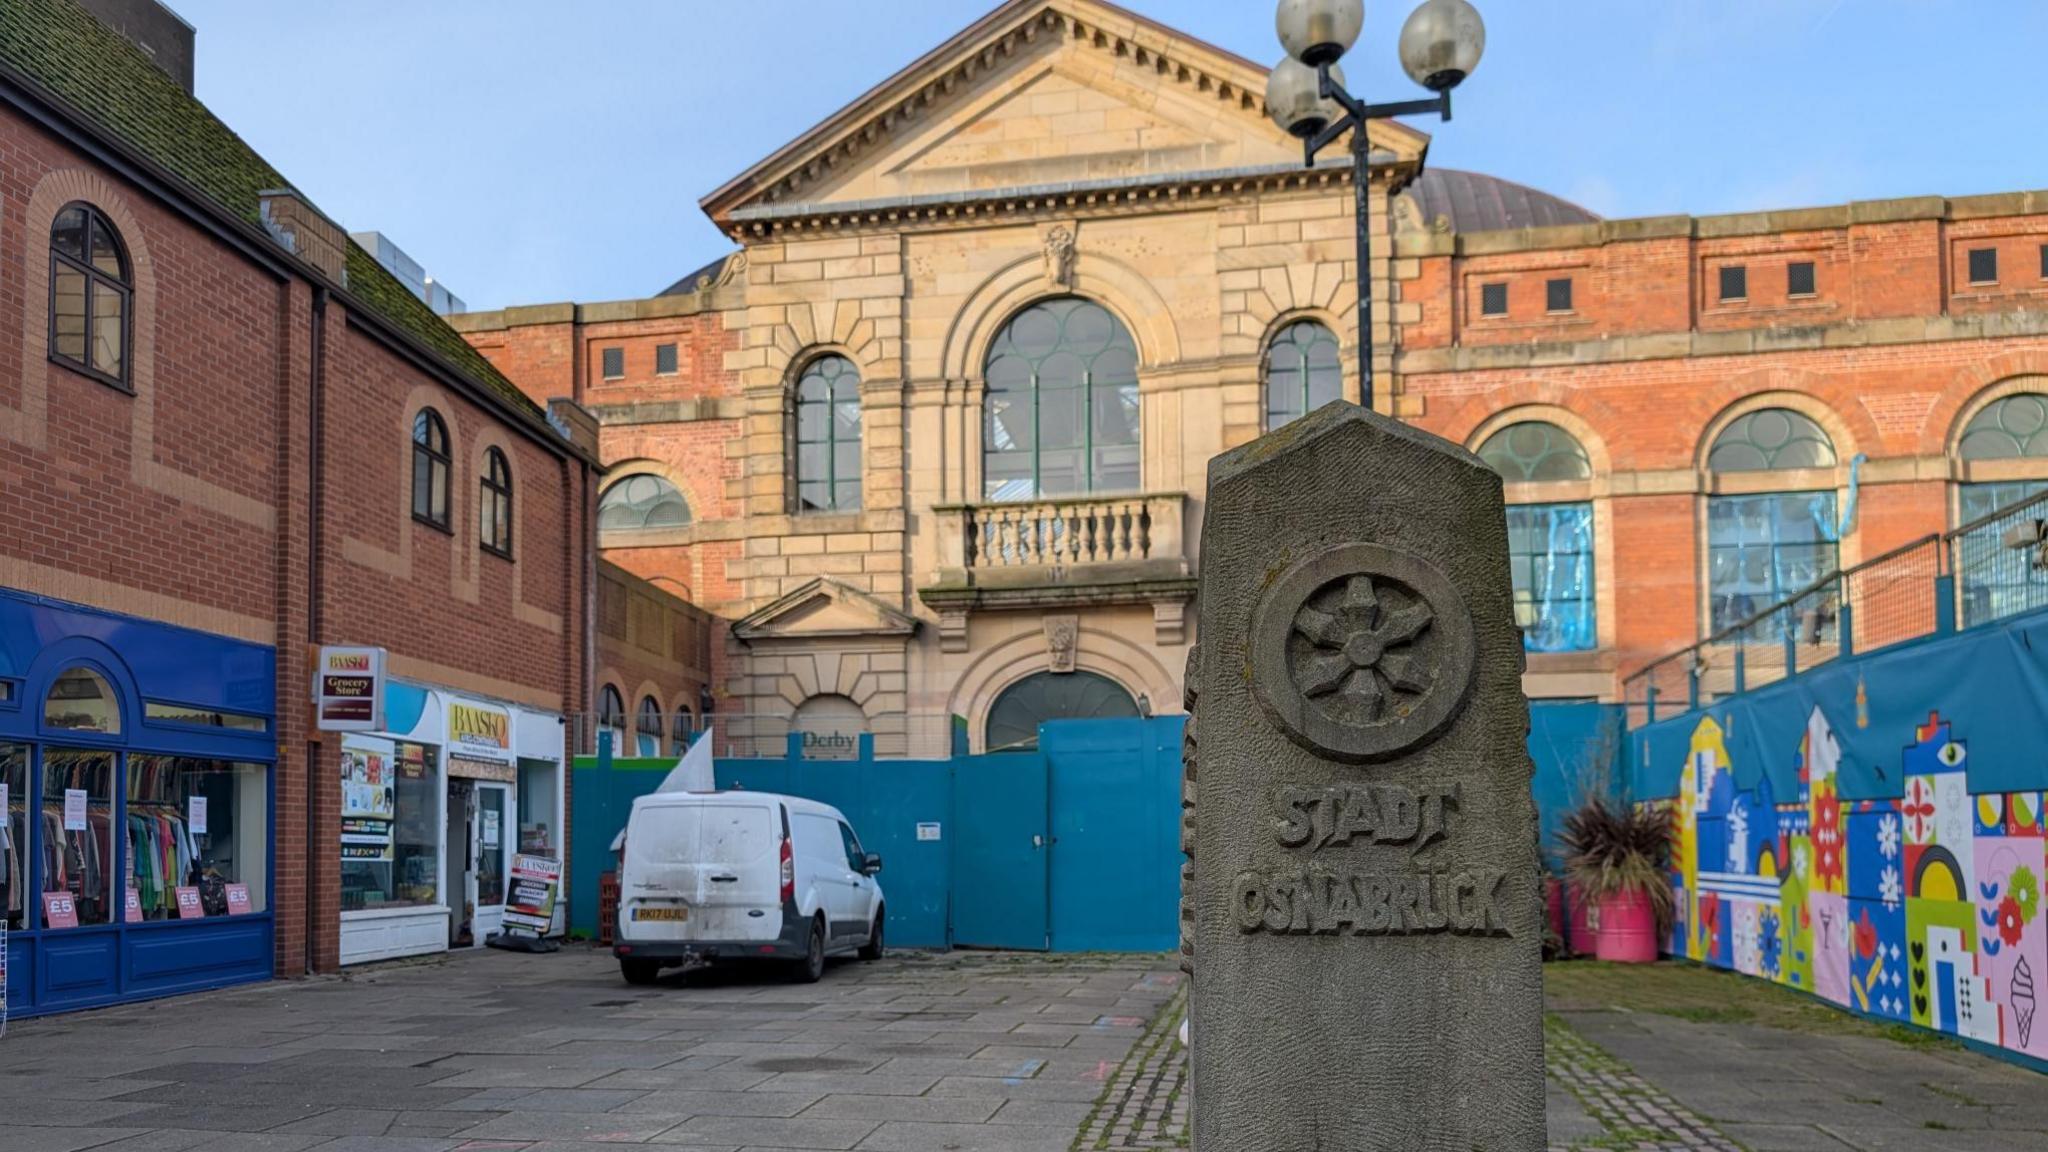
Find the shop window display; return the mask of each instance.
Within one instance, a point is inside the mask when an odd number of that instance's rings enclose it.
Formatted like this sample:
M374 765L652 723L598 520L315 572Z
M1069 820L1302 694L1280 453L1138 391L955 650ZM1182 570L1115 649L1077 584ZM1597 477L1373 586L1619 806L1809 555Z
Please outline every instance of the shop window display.
M352 736L342 742L341 886L343 912L437 905L439 896L441 784L438 750L421 744Z
M53 927L47 914L53 897L69 895L78 927L110 923L114 866L111 800L116 756L110 752L46 748L43 757L43 774L40 851L45 910L44 927Z
M126 826L130 884L143 920L181 919L175 889L182 886L197 890L205 917L230 913L229 885L243 886L249 894L249 907L232 911L261 912L267 909L266 808L267 768L259 765L158 755L135 755L128 760Z
M25 745L0 743L0 805L0 916L10 930L23 930L29 900L27 867L30 859L26 817L28 770L28 749Z
M517 809L520 821L518 847L520 853L559 859L553 839L559 826L556 814L556 765L549 762L522 758L519 762Z

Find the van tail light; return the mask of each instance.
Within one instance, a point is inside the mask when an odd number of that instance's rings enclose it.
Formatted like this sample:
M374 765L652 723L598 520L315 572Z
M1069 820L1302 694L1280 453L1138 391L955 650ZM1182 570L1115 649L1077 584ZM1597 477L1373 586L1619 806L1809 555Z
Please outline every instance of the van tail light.
M795 882L792 840L785 836L780 843L780 899L787 904L795 900Z

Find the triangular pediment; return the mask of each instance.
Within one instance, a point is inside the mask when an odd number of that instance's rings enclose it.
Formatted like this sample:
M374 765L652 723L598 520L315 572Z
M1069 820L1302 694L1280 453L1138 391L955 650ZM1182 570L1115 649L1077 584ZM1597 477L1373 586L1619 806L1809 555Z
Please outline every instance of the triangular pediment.
M1268 120L1262 103L1267 68L1097 0L1012 0L705 199L703 208L724 226L741 214L983 195L1085 182L1139 179L1156 181L1302 164L1301 145ZM1419 161L1429 137L1403 125L1382 121L1373 126L1374 145L1393 163Z
M732 634L743 642L831 638L907 636L915 632L918 620L872 596L824 576L797 588L736 622Z

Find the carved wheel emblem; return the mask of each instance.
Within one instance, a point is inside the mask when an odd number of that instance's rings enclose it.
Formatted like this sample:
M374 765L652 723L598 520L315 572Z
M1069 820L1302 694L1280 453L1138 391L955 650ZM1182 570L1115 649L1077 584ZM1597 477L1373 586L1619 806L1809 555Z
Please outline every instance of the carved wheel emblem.
M1469 692L1474 655L1474 635L1462 601L1448 579L1434 566L1412 554L1377 545L1341 545L1293 565L1275 581L1255 612L1251 645L1254 695L1267 716L1291 741L1318 754L1355 764L1396 756L1437 736L1461 710Z

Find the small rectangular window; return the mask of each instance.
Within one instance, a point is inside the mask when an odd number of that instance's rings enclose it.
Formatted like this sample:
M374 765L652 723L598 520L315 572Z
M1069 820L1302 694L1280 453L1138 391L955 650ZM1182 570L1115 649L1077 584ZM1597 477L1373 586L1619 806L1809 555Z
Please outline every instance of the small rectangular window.
M1546 281L1545 289L1546 299L1546 310L1550 312L1570 312L1573 308L1573 281L1569 278L1557 278Z
M613 347L602 349L602 374L605 379L618 379L623 377L625 373L624 364L624 352L622 348Z
M192 707L153 701L145 701L145 720L259 733L268 731L268 721L263 717L199 707Z
M1993 248L1979 248L1968 251L1968 276L1970 284L1995 284L1998 280L1998 271L1997 250Z
M1801 297L1816 295L1816 280L1815 263L1808 261L1788 263L1787 270L1787 295L1793 297Z
M677 345L670 343L656 346L656 373L662 375L672 375L678 372L678 362Z
M2040 249L2040 272L2043 279L2048 279L2048 244L2043 244Z
M15 698L15 682L7 680L0 680L0 704L11 703Z
M1508 311L1508 285L1504 283L1490 283L1481 286L1481 316L1505 316Z
M1718 275L1719 283L1718 299L1723 302L1743 301L1747 299L1747 288L1746 267L1741 265L1728 265L1721 268Z

